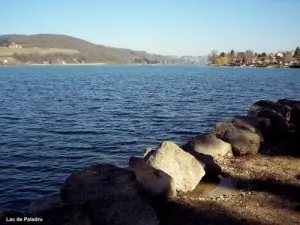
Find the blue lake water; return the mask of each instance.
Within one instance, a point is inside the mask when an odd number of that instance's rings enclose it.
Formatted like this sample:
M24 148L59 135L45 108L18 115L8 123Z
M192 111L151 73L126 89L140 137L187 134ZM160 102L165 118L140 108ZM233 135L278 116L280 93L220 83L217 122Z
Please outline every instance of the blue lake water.
M234 68L222 68L187 66L45 66L35 67L0 67L0 209L12 209L21 210L32 200L47 194L58 193L60 185L72 172L95 163L109 162L121 166L127 166L128 158L133 155L142 155L145 147L157 147L162 140L171 140L179 144L185 143L190 137L210 130L215 122L230 119L235 115L245 115L251 104L260 99L276 99L285 98L300 99L300 69Z

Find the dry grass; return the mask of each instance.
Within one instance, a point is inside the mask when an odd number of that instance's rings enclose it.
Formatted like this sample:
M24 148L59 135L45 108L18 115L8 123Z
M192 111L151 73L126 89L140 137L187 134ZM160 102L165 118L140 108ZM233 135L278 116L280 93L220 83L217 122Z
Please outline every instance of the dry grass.
M79 51L71 49L50 48L40 48L36 47L30 48L8 48L0 47L0 56L11 56L14 54L38 54L43 55L57 53L70 54L70 55L79 53Z

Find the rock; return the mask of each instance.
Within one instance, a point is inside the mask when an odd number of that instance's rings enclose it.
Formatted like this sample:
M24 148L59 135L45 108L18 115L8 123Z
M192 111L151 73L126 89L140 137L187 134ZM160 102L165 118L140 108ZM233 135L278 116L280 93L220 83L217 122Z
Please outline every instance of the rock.
M152 225L160 224L152 207L150 207L142 195L139 183L136 179L134 172L108 164L98 164L71 174L61 188L61 197L64 204L78 203L76 204L86 203L90 205L90 217L94 224L128 225L136 224L139 225Z
M289 121L290 123L295 125L298 126L298 127L300 131L300 101L284 99L281 99L277 101L283 105L287 106L291 108L290 115L290 119Z
M191 138L184 148L188 149L189 152L194 151L195 151L202 154L211 156L214 160L217 160L226 156L232 156L232 151L231 144L227 143L222 140L217 138L214 134L208 133L205 134L196 136Z
M263 110L272 110L276 112L284 117L286 121L289 121L290 117L290 107L286 106L274 101L264 100L260 100L252 105L249 110L248 113L249 116L257 116L258 113Z
M152 148L146 148L144 151L144 157L148 155L149 153L153 151Z
M289 127L287 122L283 116L276 112L272 110L263 110L259 112L258 112L257 116L259 117L268 118L271 122L271 133L273 137L280 137L286 135L287 132Z
M147 160L150 156L154 154L155 151L150 148L146 148L144 151L144 159Z
M243 128L236 125L231 122L218 122L220 123L216 123L214 130L211 132L214 134L219 138L226 142L230 143L231 144L234 155L239 155L257 154L259 150L261 139L260 141L260 136L248 130L242 129Z
M255 116L235 116L232 121L233 124L236 124L241 127L259 135L261 138L261 142L264 143L265 141L264 139L268 138L270 134L271 130L271 122L268 118L264 118Z
M169 175L174 179L176 186L176 191L187 192L193 190L200 181L205 174L204 168L202 166L196 158L183 150L174 143L165 140L155 152L147 161L148 164L155 168L163 171Z
M173 198L177 196L175 183L172 177L160 170L154 168L150 165L146 163L144 159L135 157L130 157L129 162L130 169L134 172L138 181L143 187L150 196L154 197L158 196L162 196L163 198L168 200Z
M186 151L190 154L194 156L202 166L203 167L205 171L205 176L203 177L216 177L221 174L222 174L222 170L220 166L215 162L212 156L199 153L193 150L188 148L187 145L183 145L185 146L182 146L182 149ZM230 157L230 154L227 156Z
M36 213L36 212L45 210L60 206L62 205L61 199L59 195L48 195L50 196L45 196L36 200L31 203L30 204L25 210L25 212L30 213Z

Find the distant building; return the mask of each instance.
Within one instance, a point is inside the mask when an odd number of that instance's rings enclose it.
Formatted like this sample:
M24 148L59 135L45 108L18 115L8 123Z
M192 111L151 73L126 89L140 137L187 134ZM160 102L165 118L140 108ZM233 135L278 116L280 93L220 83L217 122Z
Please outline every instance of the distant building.
M277 53L275 57L276 59L276 63L279 65L283 64L283 58L284 54L280 52L278 53Z
M13 42L7 47L10 48L22 48L22 46L17 44L14 42Z
M295 57L293 56L295 56L295 51L293 49L291 52L291 56Z
M284 56L283 53L280 52L276 54L276 58L282 58Z

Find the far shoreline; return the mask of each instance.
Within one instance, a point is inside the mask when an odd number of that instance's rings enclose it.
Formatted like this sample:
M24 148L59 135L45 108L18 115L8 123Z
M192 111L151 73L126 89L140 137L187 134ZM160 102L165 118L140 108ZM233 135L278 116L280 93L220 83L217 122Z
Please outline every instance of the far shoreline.
M36 63L30 64L12 64L0 65L0 69L2 67L26 67L35 66L39 67L54 66L191 66L198 67L225 68L255 68L274 69L299 69L299 67L285 66L269 66L265 67L259 66L231 66L211 65L205 64L207 65L187 64L139 64L129 63L131 64L125 63L113 63L107 62L109 63L105 63L101 62L103 63L74 63L54 64L40 64Z

